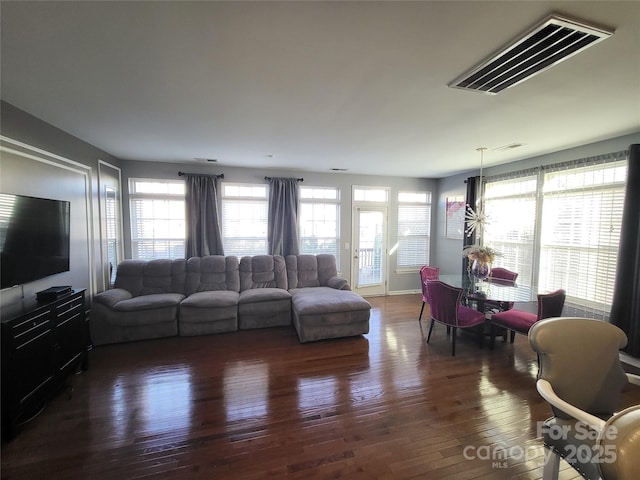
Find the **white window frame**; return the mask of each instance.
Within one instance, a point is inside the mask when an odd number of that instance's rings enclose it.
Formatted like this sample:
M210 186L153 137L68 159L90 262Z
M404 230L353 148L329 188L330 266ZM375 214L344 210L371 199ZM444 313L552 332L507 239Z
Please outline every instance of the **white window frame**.
M499 253L492 266L505 268L518 273L518 283L529 285L534 283L537 268L536 239L537 229L539 176L537 171L531 171L518 176L489 181L485 184L484 199L484 209L488 219L487 223L484 228L484 238L482 242L495 250Z
M586 316L606 320L610 312L613 297L626 185L627 161L617 161L562 170L553 169L544 175L539 271L539 287L545 290L565 289L567 293L567 304L572 316ZM559 268L562 264L567 268Z
M393 252L396 258L396 272L401 273L417 272L423 265L429 265L430 257L431 231L432 197L432 193L428 191L399 191L398 195L397 220L397 245Z
M568 293L563 314L567 316L578 316L607 320L611 308L626 184L627 159L622 152L609 155L548 166L537 169L536 207L535 232L533 236L530 262L533 269L530 279L525 275L519 275L518 283L525 285L536 285L541 293L563 288ZM504 246L499 244L500 235L490 231L492 219L497 215L512 216L513 208L503 212L491 205L491 193L485 200L485 207L488 217L484 243L500 252ZM495 264L519 272L517 264L501 263L499 257ZM512 173L513 178L532 175L529 171ZM602 175L602 171L609 171L608 180ZM513 222L513 226L519 226L523 222ZM515 199L518 192L512 192ZM523 214L529 215L531 209ZM500 176L492 180L499 181ZM487 184L493 181L489 178Z
M183 180L156 179L146 178L129 178L129 202L131 237L131 258L148 260L159 258L184 258L186 237L185 222L185 185ZM138 213L141 209L135 205L140 204L146 204L146 210L153 210L151 216L146 218L139 218ZM157 188L145 192L142 187L146 184L154 184ZM151 223L150 227L145 227L141 222ZM149 235L139 235L144 230Z
M225 255L245 256L264 255L268 253L268 208L269 186L265 184L240 183L222 182L221 187L221 196L222 202L221 217L223 244ZM244 230L244 235L237 234ZM253 243L253 248L249 247Z
M316 186L300 186L300 210L299 214L300 254L314 254L325 253L334 255L339 269L340 261L340 247L341 243L340 232L340 189L336 187ZM334 212L335 226L332 228L333 219L327 219L324 214L329 211ZM327 246L334 242L334 250ZM315 241L317 244L315 249L312 244ZM332 229L333 235L329 234Z

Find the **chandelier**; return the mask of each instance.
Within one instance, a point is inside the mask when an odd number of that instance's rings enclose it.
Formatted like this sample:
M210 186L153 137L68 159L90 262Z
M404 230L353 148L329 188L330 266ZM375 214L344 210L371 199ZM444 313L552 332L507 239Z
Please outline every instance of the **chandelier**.
M471 237L475 232L476 236L476 243L480 244L484 232L484 228L487 222L487 217L484 210L483 185L483 162L484 152L488 149L485 147L481 147L476 149L476 150L480 152L480 165L479 188L480 195L476 201L475 209L468 204L466 205L465 220L466 223L465 230L467 237Z

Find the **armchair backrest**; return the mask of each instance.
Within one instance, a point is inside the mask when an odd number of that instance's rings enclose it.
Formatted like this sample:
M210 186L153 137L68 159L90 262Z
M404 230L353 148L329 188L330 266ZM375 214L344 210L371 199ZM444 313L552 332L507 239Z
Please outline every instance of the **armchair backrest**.
M125 259L118 265L114 287L126 290L134 296L168 293L179 293L184 294L185 272L185 259L166 259L142 260Z
M430 304L429 294L426 285L427 281L432 280L437 280L439 277L439 267L425 266L420 267L420 279L421 287L422 291L423 301Z
M627 338L624 332L614 325L604 321L582 318L562 317L548 319L536 322L529 331L529 341L539 360L539 369L538 378L547 380L560 398L582 410L597 416L610 416L619 406L622 388L627 384L627 378L619 359L619 350L627 344ZM571 417L552 406L554 413L557 417L569 419Z
M553 292L545 294L540 294L537 296L538 300L538 320L555 317L561 317L566 297L566 292L562 288Z
M452 286L438 280L427 281L427 288L430 301L430 305L431 317L438 322L454 326L458 325L458 306L460 305L463 293L463 289Z
M274 288L287 289L288 287L286 267L284 257L277 255L257 255L255 256L245 256L240 259L240 264L239 268L240 274L240 291L242 291L259 288Z
M226 290L238 292L240 288L239 269L239 259L235 256L211 255L202 257L192 257L187 260L186 271L186 281L185 290L187 295L202 291L209 291Z
M518 275L518 273L509 270L501 267L496 267L491 269L490 278L494 280L504 280L510 282L516 282Z
M334 255L328 254L320 254L316 255L304 254L298 255L288 255L286 258L286 265L289 289L309 287L327 286L329 279L336 277L337 273L336 259Z

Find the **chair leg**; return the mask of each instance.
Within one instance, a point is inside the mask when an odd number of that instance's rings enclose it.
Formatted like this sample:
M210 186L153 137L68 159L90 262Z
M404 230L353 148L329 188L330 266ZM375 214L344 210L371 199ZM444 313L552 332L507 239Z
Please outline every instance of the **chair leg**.
M490 325L490 350L493 350L495 345L496 329L495 325L492 322Z
M510 343L514 344L515 336L516 332L513 330L511 330L510 335Z
M559 465L561 457L555 452L551 449L546 447L545 446L544 451L543 480L558 480L559 472Z
M457 331L456 327L452 327L452 356L455 356L456 338L457 337L456 332Z
M423 300L418 321L419 321L420 323L421 319L425 305L425 303Z
M432 330L434 325L434 321L432 318L429 327L429 329L427 338L427 342L428 344L432 333Z

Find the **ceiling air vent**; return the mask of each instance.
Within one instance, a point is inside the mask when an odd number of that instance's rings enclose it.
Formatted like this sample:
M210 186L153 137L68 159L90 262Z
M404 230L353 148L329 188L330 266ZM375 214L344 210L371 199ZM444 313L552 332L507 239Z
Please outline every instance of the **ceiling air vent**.
M585 24L556 14L552 14L517 40L462 76L450 83L449 87L496 94L505 89L514 86L612 35L613 31Z

